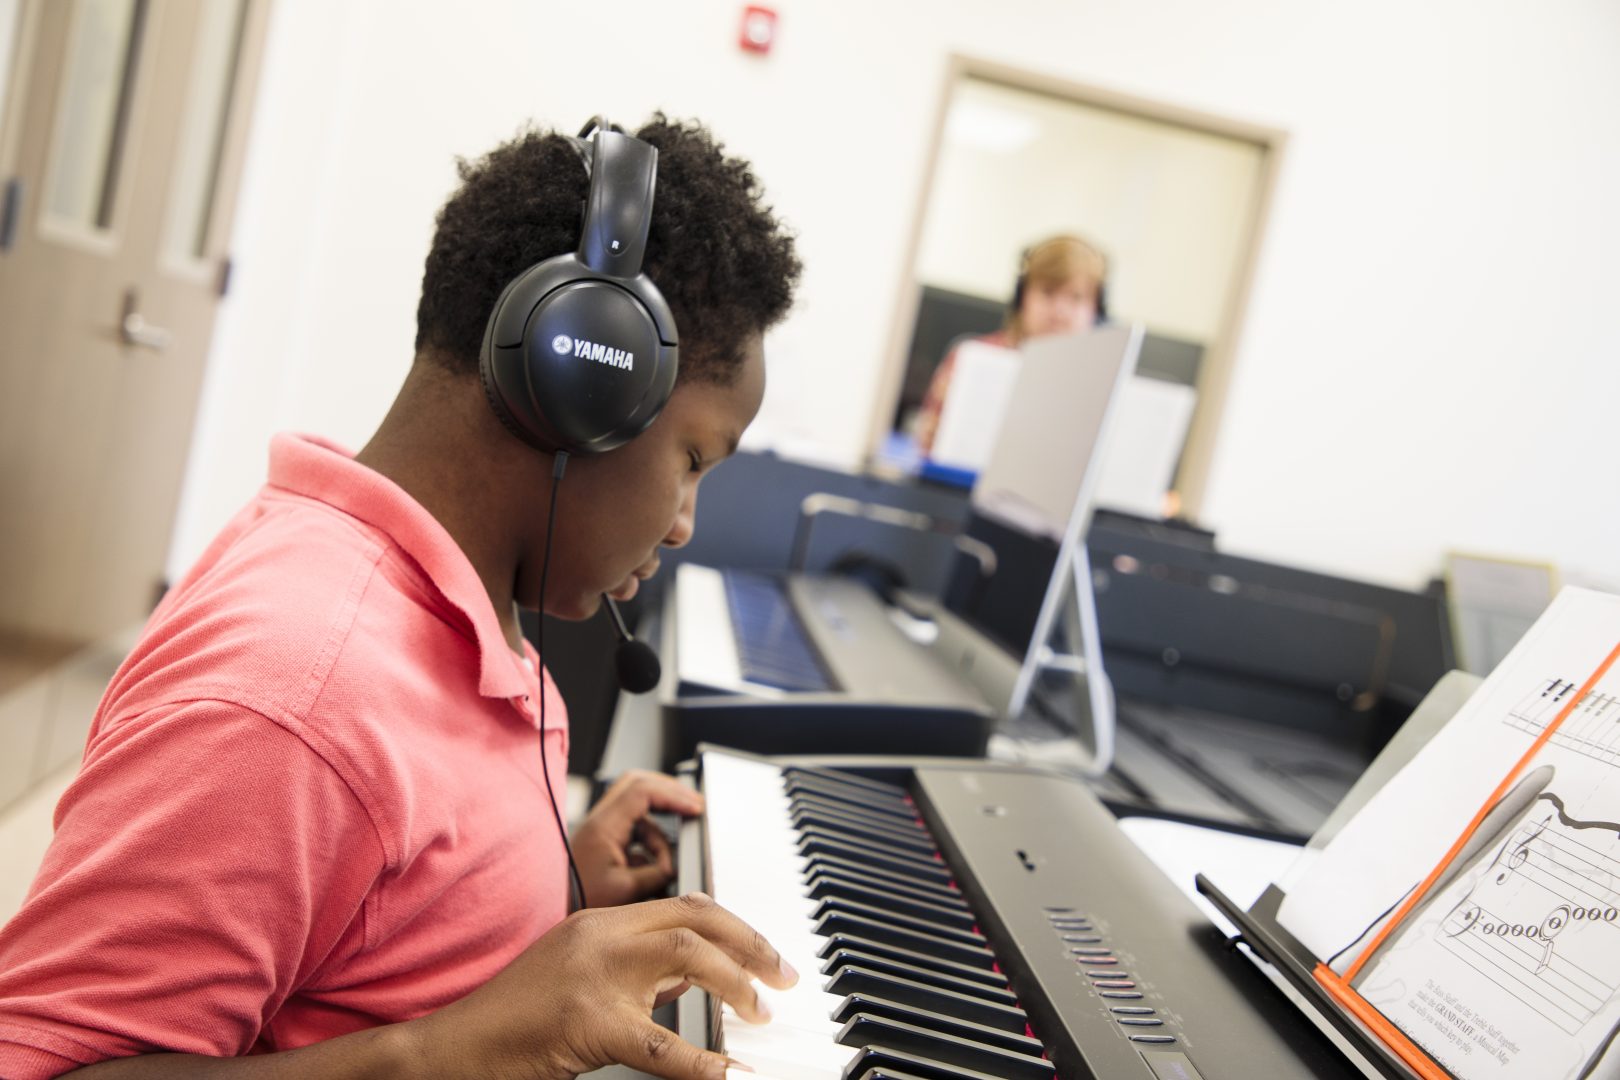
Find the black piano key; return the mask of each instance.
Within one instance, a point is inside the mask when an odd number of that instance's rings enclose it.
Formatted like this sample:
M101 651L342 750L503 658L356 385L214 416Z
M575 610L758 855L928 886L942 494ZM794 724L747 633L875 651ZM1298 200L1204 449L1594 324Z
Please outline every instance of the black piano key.
M902 831L927 832L915 815L906 811L893 813L883 810L868 810L863 806L856 806L851 803L841 803L805 791L787 798L787 810L791 813L810 813L837 814L852 821L864 821L875 826Z
M838 1043L856 1047L873 1047L910 1054L945 1065L971 1070L1008 1080L1050 1080L1056 1073L1050 1062L1038 1056L1006 1050L884 1017L861 1012L847 1021L836 1037Z
M874 884L891 883L902 885L915 893L933 894L945 900L961 899L961 893L949 880L941 881L932 878L924 880L899 870L892 870L843 858L826 852L819 852L808 856L804 872L807 878L819 871L851 877Z
M854 995L874 997L1022 1036L1029 1021L1023 1010L1013 1005L987 1001L982 998L861 966L845 966L823 988L830 994L847 998Z
M785 793L790 797L803 794L812 795L834 803L884 813L909 820L916 820L915 809L906 800L880 795L876 795L856 789L802 780L789 780L785 786Z
M926 847L920 847L915 840L899 841L880 833L858 834L846 829L830 829L817 823L807 823L794 827L793 832L800 838L801 848L805 839L813 837L822 837L836 842L913 860L922 865L940 866L937 849L929 839Z
M909 836L886 830L840 821L824 815L814 814L795 818L791 823L795 831L801 834L811 829L827 835L843 836L859 842L878 845L898 851L911 853L921 858L932 859L937 852L937 847L927 835L919 832Z
M821 972L834 977L853 967L925 985L1009 1008L1017 1008L1017 997L1008 989L1004 978L999 984L953 974L850 948L840 948L828 955ZM996 974L968 969L972 975Z
M825 854L891 871L937 884L944 884L951 879L950 871L941 863L927 861L872 845L830 836L813 829L806 831L798 845L801 855Z
M853 900L886 910L926 919L937 924L950 926L960 929L972 929L977 919L965 905L943 903L915 896L898 888L876 883L866 884L828 875L818 874L807 880L807 895L813 899L840 897Z
M1000 1049L1037 1057L1043 1054L1044 1048L1040 1042L1024 1034L1022 1027L1015 1031L989 1026L870 994L860 993L849 996L834 1009L831 1018L836 1022L845 1023L862 1013L896 1021Z
M970 929L962 929L932 919L905 915L844 897L829 897L821 901L810 916L815 920L838 911L900 929L926 933L942 939L973 947L988 948L988 944L982 934Z
M802 873L807 883L818 877L827 878L833 884L847 884L875 890L881 889L887 894L900 894L919 901L954 909L969 910L967 903L958 889L951 883L909 880L897 872L874 874L871 866L849 863L839 863L819 854L808 861Z
M930 857L938 849L927 833L919 829L892 828L818 810L805 810L791 813L790 818L793 826L800 830L813 826L861 839L866 838L880 839L884 842L919 851Z
M916 829L927 832L910 806L858 806L853 803L843 803L833 798L813 792L797 792L787 798L787 810L812 810L837 811L845 816L897 829Z
M858 1080L929 1080L916 1073L905 1072L900 1070L878 1066L870 1068L865 1072L861 1074Z
M885 1077L896 1077L902 1080L1004 1080L1004 1078L966 1068L958 1067L899 1050L870 1046L863 1049L843 1070L841 1080L880 1080Z
M969 980L995 987L1007 987L1006 976L991 968L956 962L950 959L871 939L852 933L835 933L817 955L824 959L843 949L885 958Z
M885 944L914 951L921 950L930 956L984 969L993 969L995 957L988 948L963 943L934 934L895 926L841 912L831 912L815 922L814 931L823 936L849 934L874 943Z
M791 765L783 767L782 774L786 782L801 780L810 782L831 783L897 799L904 800L908 794L904 786L873 779L849 772L830 769L817 769Z

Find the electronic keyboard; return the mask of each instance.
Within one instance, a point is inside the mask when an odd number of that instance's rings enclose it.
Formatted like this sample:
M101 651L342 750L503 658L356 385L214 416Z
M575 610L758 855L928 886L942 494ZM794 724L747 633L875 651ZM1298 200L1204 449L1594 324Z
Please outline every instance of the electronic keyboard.
M928 643L907 635L903 620L864 583L845 577L772 574L680 564L665 606L661 651L676 675L661 688L664 762L667 768L688 757L700 741L769 754L819 752L982 756L996 718L996 690L981 684L987 678L1004 680L1003 702L1018 668L995 644L970 633L947 615L926 624Z
M802 975L788 992L759 988L775 1019L755 1026L696 990L679 999L677 1028L684 1038L725 1053L767 1080L1026 1080L1349 1077L1362 1075L1121 832L1112 816L1080 782L1046 772L979 761L842 759L832 768L704 748L683 774L705 794L705 813L684 824L678 851L681 889L702 889L764 934Z

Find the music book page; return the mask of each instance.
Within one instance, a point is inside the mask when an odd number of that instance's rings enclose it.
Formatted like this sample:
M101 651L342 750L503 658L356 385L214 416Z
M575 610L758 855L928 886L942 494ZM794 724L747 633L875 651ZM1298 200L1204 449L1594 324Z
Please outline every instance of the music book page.
M954 369L930 456L935 463L977 472L984 468L1001 428L1009 399L1020 369L1020 356L1016 351L983 342L968 340L956 345Z
M1620 597L1567 587L1457 714L1339 833L1291 888L1277 920L1417 1046L1459 1079L1620 1077L1620 1053L1613 1046L1620 1018L1620 665Z

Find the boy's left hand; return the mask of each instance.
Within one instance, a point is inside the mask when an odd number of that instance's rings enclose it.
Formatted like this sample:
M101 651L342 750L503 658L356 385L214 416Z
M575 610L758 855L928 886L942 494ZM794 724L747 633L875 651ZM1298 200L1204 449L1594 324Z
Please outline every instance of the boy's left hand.
M619 905L661 894L675 876L673 854L666 836L649 815L654 812L674 812L688 818L703 811L703 796L668 775L635 769L621 776L609 787L571 839L574 856L590 907Z

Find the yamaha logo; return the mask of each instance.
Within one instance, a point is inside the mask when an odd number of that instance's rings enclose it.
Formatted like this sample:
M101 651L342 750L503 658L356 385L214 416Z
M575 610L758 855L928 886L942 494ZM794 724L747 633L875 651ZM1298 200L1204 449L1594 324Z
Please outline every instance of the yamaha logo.
M551 346L554 352L560 355L565 355L573 351L573 343L571 338L565 334L558 334L552 339Z
M623 370L633 370L633 353L583 339L571 339L566 335L557 335L552 342L553 349L560 353L569 351L563 347L571 344L571 351L576 357L597 362Z

